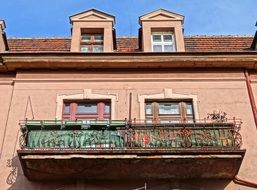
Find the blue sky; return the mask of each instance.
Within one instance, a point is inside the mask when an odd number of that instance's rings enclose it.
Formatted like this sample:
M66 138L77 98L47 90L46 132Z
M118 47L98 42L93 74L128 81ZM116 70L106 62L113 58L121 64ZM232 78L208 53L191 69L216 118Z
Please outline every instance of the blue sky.
M163 8L181 14L185 16L185 24L184 22L185 35L253 35L257 29L255 26L257 19L257 0L40 0L0 0L0 19L5 20L7 27L6 32L8 37L66 37L71 35L70 30L71 26L69 22L69 16L86 10L92 8L98 9L113 15L117 18L115 27L117 32L117 36L136 36L139 28L138 17L144 14L160 8Z

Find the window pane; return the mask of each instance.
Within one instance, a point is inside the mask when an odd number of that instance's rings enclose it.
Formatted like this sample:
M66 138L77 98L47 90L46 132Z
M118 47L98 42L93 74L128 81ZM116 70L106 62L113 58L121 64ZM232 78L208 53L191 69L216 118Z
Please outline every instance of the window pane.
M160 45L153 45L153 51L156 52L162 52L162 46Z
M77 113L80 114L86 114L93 113L97 113L97 105L95 104L89 104L83 103L79 103L77 106Z
M64 107L63 113L65 114L69 114L70 112L70 104L65 104Z
M81 41L84 42L90 42L91 40L91 35L87 34L83 34L81 37Z
M159 114L179 114L179 104L177 103L159 103Z
M80 49L81 49L81 52L91 52L90 45L82 45Z
M99 41L99 42L103 41L103 35L101 34L95 34L95 41Z
M110 112L110 105L106 104L105 103L104 112L105 113L109 114Z
M146 114L152 114L152 107L151 103L147 103L146 106Z
M173 50L173 46L171 45L164 45L164 52L172 52Z
M153 41L154 42L161 42L161 35L152 35Z
M94 45L93 48L93 52L103 52L103 46L101 45Z
M166 42L172 42L172 35L163 35L163 41Z
M187 114L191 114L192 116L193 112L193 108L191 103L186 103L186 108Z

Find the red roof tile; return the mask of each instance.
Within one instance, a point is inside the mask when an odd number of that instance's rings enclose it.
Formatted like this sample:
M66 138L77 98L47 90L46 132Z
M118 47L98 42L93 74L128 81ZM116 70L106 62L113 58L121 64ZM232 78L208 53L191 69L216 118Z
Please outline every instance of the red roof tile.
M187 52L218 52L239 51L245 51L250 48L253 38L254 37L240 36L186 36L185 39L185 47ZM71 38L9 38L8 41L10 52L69 52L70 50ZM138 38L134 37L119 37L116 39L117 45L117 52L135 52L140 51L138 47Z
M222 52L235 51L244 51L250 48L251 44L253 40L253 37L241 36L188 36L190 37L185 37L185 45L186 51L191 52L207 52L205 51L211 52L209 51L215 52L215 51L219 52L224 51Z
M70 46L71 42L70 38L11 38L9 39L8 40L8 45L11 52L69 52L70 50Z
M134 37L121 37L116 39L117 47L117 51L120 52L132 52L139 51L138 46L138 38Z

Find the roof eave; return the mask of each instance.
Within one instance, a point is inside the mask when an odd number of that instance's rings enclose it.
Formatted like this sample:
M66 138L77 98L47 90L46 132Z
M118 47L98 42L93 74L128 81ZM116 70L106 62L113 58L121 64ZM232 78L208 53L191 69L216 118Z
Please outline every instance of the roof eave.
M231 68L252 69L256 69L257 61L257 52L197 52L161 53L143 53L93 53L89 54L81 53L4 53L0 54L0 58L7 71L14 71L22 69L93 69L128 69L144 69L167 68Z

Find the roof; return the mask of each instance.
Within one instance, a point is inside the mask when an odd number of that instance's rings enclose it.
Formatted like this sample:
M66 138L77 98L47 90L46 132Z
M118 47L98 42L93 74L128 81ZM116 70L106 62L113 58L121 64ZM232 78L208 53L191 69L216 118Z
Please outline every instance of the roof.
M9 51L12 52L69 52L70 50L71 43L71 39L69 38L10 38L6 41L8 41Z
M253 37L247 36L187 36L189 37L185 37L185 47L186 51L191 52L219 52L242 51L250 50L251 44L253 40Z
M185 39L185 46L186 52L220 52L245 51L250 50L251 45L253 40L253 36L187 36L183 39ZM70 52L71 38L9 38L8 41L9 51L12 52ZM119 37L116 39L117 43L117 52L136 52L140 51L138 47L138 37Z

